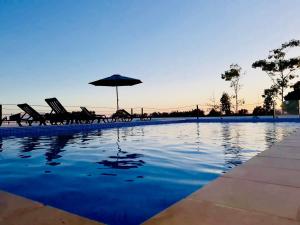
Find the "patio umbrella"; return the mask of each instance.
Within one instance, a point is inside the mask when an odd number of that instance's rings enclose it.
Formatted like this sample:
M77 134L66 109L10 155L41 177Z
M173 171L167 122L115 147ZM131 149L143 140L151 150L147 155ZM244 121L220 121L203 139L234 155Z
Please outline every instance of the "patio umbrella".
M121 86L131 86L142 83L142 81L141 80L123 76L116 74L109 77L92 82L88 83L97 86L107 86L116 87L117 103L117 110L119 110L119 106L118 87Z

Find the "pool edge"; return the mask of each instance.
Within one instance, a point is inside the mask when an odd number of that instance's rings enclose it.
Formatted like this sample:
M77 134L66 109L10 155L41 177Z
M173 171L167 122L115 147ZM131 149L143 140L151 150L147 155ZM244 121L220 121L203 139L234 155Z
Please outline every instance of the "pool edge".
M43 126L21 127L0 127L0 137L18 136L41 135L57 135L68 132L81 132L90 131L98 129L107 129L116 128L155 125L179 124L188 123L244 123L300 123L300 118L227 118L201 118L197 119L193 118L186 119L166 120L139 121L127 122L104 123L94 124L82 124L60 125Z

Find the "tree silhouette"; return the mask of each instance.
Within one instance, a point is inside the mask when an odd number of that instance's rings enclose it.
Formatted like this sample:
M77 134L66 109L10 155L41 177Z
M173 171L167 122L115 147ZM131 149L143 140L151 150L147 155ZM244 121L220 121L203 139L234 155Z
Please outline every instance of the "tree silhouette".
M271 88L267 89L264 90L264 94L261 96L264 98L264 102L263 107L266 111L268 113L270 113L273 108L273 104L275 104L275 99L278 93L278 88L276 86L272 85Z
M290 92L284 97L286 101L287 99L287 101L294 100L300 100L300 81L296 82L293 86L293 88L294 90Z
M230 87L232 87L234 91L235 105L235 112L238 113L238 108L240 103L241 105L242 101L238 99L238 95L240 88L241 90L240 80L242 69L238 64L231 64L229 70L225 71L222 75L221 73L221 78L225 80L226 81L230 81Z
M243 116L243 115L247 115L248 114L248 110L246 109L241 109L238 111L238 115Z
M190 111L181 111L163 112L153 112L151 115L151 117L155 118L160 117L191 117L204 116L204 111L200 109L194 109Z
M254 109L252 114L255 116L262 115L267 115L267 113L265 109L261 106L256 106Z
M220 112L213 108L212 108L208 114L208 116L215 117L219 116L222 114Z
M295 57L287 58L287 53L289 49L300 46L300 40L291 40L281 45L281 47L270 51L269 56L265 59L255 61L252 65L253 68L261 68L262 71L266 72L273 82L274 87L278 88L278 93L281 97L281 105L284 101L284 93L285 89L289 87L290 81L294 79L297 75L296 76L296 72L300 67L300 57Z
M214 111L219 111L220 107L220 104L219 106L218 102L215 97L215 96L214 92L212 96L209 100L209 103L207 105L211 111L211 109L214 109Z
M231 113L231 107L230 96L226 93L224 92L221 98L220 99L221 107L221 111L227 115L230 115Z
M299 114L300 102L299 104L300 96L300 80L293 85L293 88L294 90L288 93L284 98L286 100L283 105L283 111L284 109L287 113L298 114Z

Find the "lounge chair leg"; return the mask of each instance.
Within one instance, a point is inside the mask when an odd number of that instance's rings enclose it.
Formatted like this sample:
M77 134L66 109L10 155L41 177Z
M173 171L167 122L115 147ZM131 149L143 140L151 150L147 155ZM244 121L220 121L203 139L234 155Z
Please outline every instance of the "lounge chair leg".
M22 127L21 121L17 120L19 121L16 121L19 126Z

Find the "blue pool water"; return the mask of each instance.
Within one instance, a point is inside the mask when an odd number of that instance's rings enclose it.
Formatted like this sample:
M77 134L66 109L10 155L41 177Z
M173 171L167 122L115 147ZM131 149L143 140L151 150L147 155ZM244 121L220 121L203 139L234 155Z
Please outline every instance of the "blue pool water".
M278 124L268 123L226 123L204 124L191 123L187 124L177 124L98 130L86 133L73 133L56 136L41 136L0 138L0 189L24 196L70 212L109 224L139 224L174 203L190 194L235 166L249 159L272 144L295 130L299 125L291 123L282 123Z

